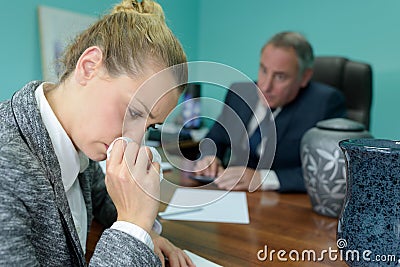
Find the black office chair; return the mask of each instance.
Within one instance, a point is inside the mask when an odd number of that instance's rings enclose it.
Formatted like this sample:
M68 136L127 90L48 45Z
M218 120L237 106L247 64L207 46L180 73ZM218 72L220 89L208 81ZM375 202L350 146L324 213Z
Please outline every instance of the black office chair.
M370 65L366 63L353 61L343 57L333 56L319 56L315 58L314 67L314 73L312 80L330 85L342 91L346 99L347 115L349 119L363 123L368 131L369 130L370 124L370 113L372 101L372 69Z

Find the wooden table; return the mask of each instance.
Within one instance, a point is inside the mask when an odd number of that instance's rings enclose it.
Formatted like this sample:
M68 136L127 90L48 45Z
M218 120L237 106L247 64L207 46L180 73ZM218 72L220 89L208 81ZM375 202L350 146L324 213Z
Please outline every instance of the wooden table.
M308 261L308 251L315 251L317 258L321 257L321 251L331 249L331 260L335 256L339 257L336 244L337 219L321 216L312 211L308 196L304 194L281 194L274 192L256 192L247 194L250 220L250 224L238 224L180 221L174 221L162 220L163 228L162 235L179 247L185 249L221 265L228 266L346 266L345 262L330 260L329 253L323 254L323 261ZM95 244L99 238L103 229L99 223L94 222L88 238L87 253L88 260L92 254ZM167 179L172 179L184 185L193 186L193 182L175 172L166 175ZM265 261L259 260L257 254L262 259L265 255L264 251L266 247L269 255L273 249L272 260L268 257ZM278 250L283 250L287 253L280 255L288 261L280 261L277 254ZM295 257L297 251L299 255L299 261L290 260L289 255ZM160 210L165 210L165 205L161 205ZM303 253L305 261L301 259ZM168 189L161 192L165 193Z

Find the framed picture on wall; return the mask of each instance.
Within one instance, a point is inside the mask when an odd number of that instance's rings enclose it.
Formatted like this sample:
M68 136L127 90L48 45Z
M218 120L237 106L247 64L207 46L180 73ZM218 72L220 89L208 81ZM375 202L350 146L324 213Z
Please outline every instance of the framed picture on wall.
M96 21L96 17L51 7L43 6L38 7L39 28L42 63L43 80L47 81L56 82L61 69L59 62L60 57L66 47L75 37L79 33L85 29L91 24Z

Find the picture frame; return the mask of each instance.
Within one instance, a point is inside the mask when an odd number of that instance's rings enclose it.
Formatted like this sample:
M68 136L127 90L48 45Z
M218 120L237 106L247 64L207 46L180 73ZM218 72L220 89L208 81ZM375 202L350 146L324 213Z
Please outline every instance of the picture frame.
M75 36L96 21L96 17L52 7L44 6L39 6L38 11L40 42L42 65L43 80L51 82L57 82L59 75L62 70L59 60L68 44L75 38Z

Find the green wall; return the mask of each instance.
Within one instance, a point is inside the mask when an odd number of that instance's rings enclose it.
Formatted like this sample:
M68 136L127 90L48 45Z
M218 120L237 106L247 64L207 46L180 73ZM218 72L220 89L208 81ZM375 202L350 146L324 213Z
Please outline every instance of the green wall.
M400 0L337 0L333 1L323 0L217 0L160 0L166 14L167 22L181 41L188 55L189 60L206 60L220 62L238 69L252 78L256 79L260 48L271 35L281 30L294 30L302 32L312 42L316 55L339 55L370 63L373 68L374 89L371 122L371 131L375 137L382 138L398 139L400 135L400 125L397 118L400 108L397 102L400 98L400 50L397 46L400 39L400 20L398 14L400 7ZM0 16L0 28L2 39L0 50L2 62L0 66L2 86L0 90L0 100L9 98L13 92L30 80L42 78L38 26L37 5L47 5L85 14L97 16L103 13L118 0L76 0L62 1L46 0L12 1L2 2L2 16ZM209 86L205 93L223 100L224 91ZM207 112L214 112L212 107L206 107Z
M373 70L373 103L371 121L371 131L376 138L400 139L400 125L398 117L400 113L400 89L400 50L398 46L400 39L400 0L337 0L333 1L323 0L252 0L248 1L236 0L224 1L200 0L199 59L215 61L227 64L242 71L253 79L257 78L260 47L276 32L284 30L293 30L301 32L312 42L316 55L339 55L371 63ZM220 91L213 90L216 97L221 97ZM212 90L207 90L208 95L213 95Z

